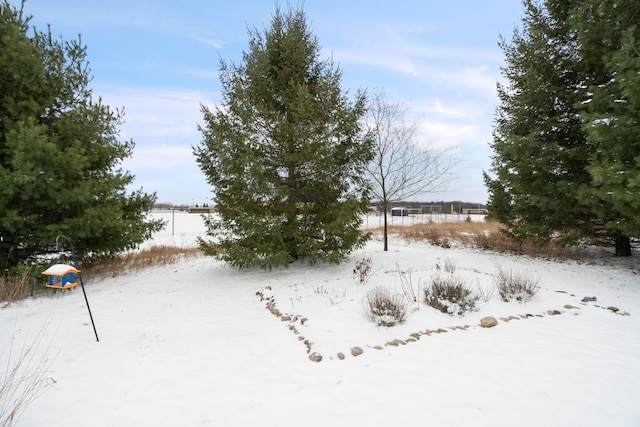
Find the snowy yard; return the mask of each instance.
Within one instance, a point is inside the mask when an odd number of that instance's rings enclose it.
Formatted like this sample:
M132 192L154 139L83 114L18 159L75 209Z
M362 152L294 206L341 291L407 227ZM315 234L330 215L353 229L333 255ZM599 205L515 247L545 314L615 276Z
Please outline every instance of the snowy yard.
M297 265L278 271L236 271L208 257L192 257L170 266L85 283L100 342L95 339L80 286L71 291L15 304L0 311L0 367L3 371L33 342L32 367L45 357L52 361L48 374L56 383L29 406L16 425L25 427L120 426L445 426L640 426L640 270L637 258L620 260L605 256L592 262L558 262L458 248L443 249L425 244L409 243L392 238L389 252L383 253L381 242L374 240L341 265ZM456 267L453 273L486 295L474 312L450 316L421 303L423 287L434 275L443 274L445 265ZM375 286L386 286L398 295L408 293L399 270L409 277L418 302L412 305L406 323L382 328L366 318L361 300ZM540 292L529 303L503 302L493 288L493 279L499 269L517 271L539 280ZM204 230L199 215L165 213L161 216L174 221L154 239L159 243L190 247ZM371 257L372 274L363 285L352 274L356 262ZM487 315L498 319L498 326L485 329L478 324ZM319 362L310 361L310 353L323 357ZM595 301L582 302L585 297L596 297Z

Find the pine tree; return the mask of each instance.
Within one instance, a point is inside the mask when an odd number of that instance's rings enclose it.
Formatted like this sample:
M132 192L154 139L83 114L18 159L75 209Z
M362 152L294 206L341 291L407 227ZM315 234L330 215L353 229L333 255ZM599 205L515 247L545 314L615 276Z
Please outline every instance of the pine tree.
M640 220L637 214L640 203L640 139L639 110L640 78L638 74L640 45L638 25L640 13L634 1L615 2L546 0L542 5L527 0L523 34L516 32L511 47L503 42L508 65L504 71L510 84L509 88L499 87L501 101L494 136L493 179L485 173L485 180L489 189L491 214L508 225L514 235L522 237L605 237L615 241L617 255L631 255L631 237L640 237Z
M133 176L120 168L121 161L132 154L133 141L119 142L117 126L121 123L122 113L93 100L88 85L91 80L86 60L86 48L80 41L65 41L54 38L50 31L40 32L30 26L30 19L4 1L0 7L0 258L3 268L10 267L48 250L60 233L71 239L79 256L110 254L137 246L163 225L159 222L146 220L145 216L156 197L139 191L127 195L126 188L133 182Z
M589 0L580 2L572 17L572 22L579 36L582 61L588 64L590 70L581 83L585 89L581 103L584 128L593 147L587 168L592 181L582 187L581 201L596 213L610 237L615 241L617 256L631 256L630 236L640 237L640 73L640 10L636 1L605 2Z
M341 262L347 254L364 243L368 237L358 230L368 203L368 188L363 176L365 166L371 158L371 143L361 130L360 121L365 112L366 98L360 91L351 103L341 88L341 71L329 60L321 61L318 40L309 30L303 10L289 11L287 15L277 8L269 28L264 31L250 30L249 48L239 65L221 62L220 73L223 90L223 104L211 110L203 106L204 126L200 128L204 139L194 150L198 163L213 187L218 215L207 219L208 234L214 239L200 241L205 251L239 268L254 266L269 268L287 265L296 260Z
M506 65L502 71L508 85L498 85L498 94L501 101L494 129L492 175L484 174L490 197L489 206L491 215L507 225L512 235L521 238L538 238L547 239L559 233L565 239L577 238L594 231L594 213L579 202L579 189L590 182L590 176L585 167L591 151L576 105L579 99L581 75L575 37L568 24L571 7L576 1L548 0L541 6L531 0L524 0L525 12L522 31L515 29L511 45L502 38L500 44L506 56Z

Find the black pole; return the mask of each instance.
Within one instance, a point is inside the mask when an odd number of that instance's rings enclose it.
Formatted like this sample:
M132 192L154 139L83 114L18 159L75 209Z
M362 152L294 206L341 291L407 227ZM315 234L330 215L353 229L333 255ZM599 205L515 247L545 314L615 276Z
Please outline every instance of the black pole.
M91 321L97 342L99 342L97 331L95 325L90 308L86 292L84 286L81 273L79 275L80 283ZM78 263L77 262L77 258L74 247L70 239L63 235L58 235L56 238L56 248L60 251L64 246L59 243L59 239L62 237L69 243L72 252L72 256L77 267Z

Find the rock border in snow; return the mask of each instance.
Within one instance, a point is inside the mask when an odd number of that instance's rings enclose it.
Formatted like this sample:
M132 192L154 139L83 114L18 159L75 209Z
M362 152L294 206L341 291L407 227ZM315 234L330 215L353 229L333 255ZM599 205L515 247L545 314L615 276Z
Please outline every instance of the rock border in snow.
M305 345L311 361L318 363L324 360L323 355L317 352L313 352L313 343L304 337L297 328L298 324L302 327L309 319L301 315L297 315L282 313L277 307L274 295L268 295L272 289L268 286L261 291L255 292L261 301L266 301L265 307L270 313L279 318L283 322L288 323L288 327L297 337L297 339ZM498 319L491 316L487 316L482 318L477 326L473 327L467 324L463 325L452 326L447 329L440 328L432 330L428 329L410 334L409 338L391 340L382 345L367 346L368 348L376 350L382 350L386 347L397 347L404 346L417 341L423 336L430 336L436 334L448 333L448 331L465 330L478 327L485 328L492 328L499 325ZM533 315L534 314L515 315L499 318L503 323L507 323L513 320L524 320L535 317L555 316L571 310L580 310L580 307L567 304L563 307L564 311L553 309L549 310L545 313ZM614 314L625 316L630 316L630 312L622 311L616 306L604 306L597 304L593 304L593 307L604 309ZM353 357L357 357L363 354L364 350L360 347L354 345L349 352ZM584 297L580 304L586 307L588 302L597 302L597 297ZM345 352L339 352L335 355L338 360L342 360L346 359Z

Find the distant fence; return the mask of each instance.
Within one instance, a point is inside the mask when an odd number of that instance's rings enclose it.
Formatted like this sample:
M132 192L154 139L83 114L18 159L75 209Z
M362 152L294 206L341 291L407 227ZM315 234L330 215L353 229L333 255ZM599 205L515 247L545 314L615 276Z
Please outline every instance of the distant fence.
M404 216L392 216L390 213L387 217L388 225L411 225L423 223L434 223L457 222L469 221L478 222L484 222L486 215L469 213L468 214L448 213L437 213L424 213L412 214ZM371 212L363 217L363 228L374 228L383 226L383 217L382 212Z
M202 214L209 213L214 213L216 212L215 208L211 207L189 207L187 210L188 213Z
M462 214L467 215L475 215L473 214L482 215L487 215L488 213L488 209L467 209L463 208L462 210Z

